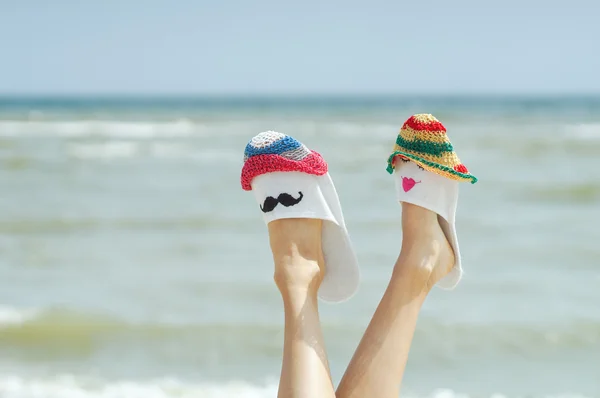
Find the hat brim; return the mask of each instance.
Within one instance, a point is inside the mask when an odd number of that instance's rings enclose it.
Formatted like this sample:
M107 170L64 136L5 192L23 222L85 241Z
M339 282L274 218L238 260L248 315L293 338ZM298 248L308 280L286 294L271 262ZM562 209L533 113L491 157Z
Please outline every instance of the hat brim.
M315 151L311 151L307 156L300 160L292 160L276 154L265 154L253 156L247 159L242 167L241 176L241 184L243 189L247 191L252 190L252 180L256 177L263 174L276 171L283 172L301 172L319 176L328 172L328 165L320 154Z
M477 178L471 174L459 172L447 166L432 162L408 152L396 150L389 156L387 169L388 173L393 174L395 166L394 165L394 158L397 156L403 156L412 160L425 169L436 174L458 181L469 181L473 184L477 182Z

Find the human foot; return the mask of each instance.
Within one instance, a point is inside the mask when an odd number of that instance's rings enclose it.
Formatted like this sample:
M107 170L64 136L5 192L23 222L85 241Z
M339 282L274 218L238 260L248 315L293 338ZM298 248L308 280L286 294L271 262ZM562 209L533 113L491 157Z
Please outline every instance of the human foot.
M402 225L403 237L401 253L394 269L394 274L411 280L411 284L429 290L452 270L455 263L455 255L440 225L439 215L422 207L408 203L402 203Z
M268 224L269 239L275 265L274 280L282 294L287 294L293 290L306 290L316 295L325 274L325 265L323 256L321 238L322 232L322 219L291 218L275 220Z

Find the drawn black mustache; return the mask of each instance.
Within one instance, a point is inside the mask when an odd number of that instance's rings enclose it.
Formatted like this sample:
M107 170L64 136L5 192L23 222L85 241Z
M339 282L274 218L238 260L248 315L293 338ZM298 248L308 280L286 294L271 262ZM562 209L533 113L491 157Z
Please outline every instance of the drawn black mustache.
M259 205L261 209L264 213L270 212L275 209L275 208L279 202L286 207L294 206L302 200L303 196L302 192L298 191L299 196L297 199L287 193L282 193L276 198L269 196L265 199L263 205Z

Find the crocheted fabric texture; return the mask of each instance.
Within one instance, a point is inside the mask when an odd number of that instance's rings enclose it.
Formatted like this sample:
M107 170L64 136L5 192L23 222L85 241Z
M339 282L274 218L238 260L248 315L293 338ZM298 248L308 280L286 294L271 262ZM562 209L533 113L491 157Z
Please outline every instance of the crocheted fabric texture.
M251 183L254 178L260 175L271 172L286 172L297 171L315 175L324 175L328 170L327 164L319 153L310 150L303 144L292 137L273 131L267 131L259 134L252 138L248 143L245 149L244 156L244 163L241 174L241 184L243 189L248 191L251 190Z
M404 123L396 140L392 153L388 159L387 171L392 174L394 170L394 158L397 156L414 161L426 170L454 180L463 181L477 182L477 178L469 173L468 169L460 161L446 133L446 128L432 114L417 114L412 116Z

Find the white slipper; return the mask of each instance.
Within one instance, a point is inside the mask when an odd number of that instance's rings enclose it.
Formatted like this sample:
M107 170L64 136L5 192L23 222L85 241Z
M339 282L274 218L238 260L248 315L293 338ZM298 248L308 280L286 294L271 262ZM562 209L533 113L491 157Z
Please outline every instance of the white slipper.
M360 277L358 261L347 230L338 196L332 180L327 171L327 164L317 152L311 150L291 137L275 132L265 132L256 136L248 143L245 153L245 162L242 172L242 185L245 190L252 190L266 224L274 220L290 218L312 218L324 220L322 232L322 245L325 264L325 274L318 293L320 299L330 302L342 302L352 297L358 289Z
M442 123L430 114L416 114L407 119L397 136L393 151L388 158L387 172L394 174L398 201L414 204L432 211L441 216L440 225L453 249L455 256L455 265L448 275L438 282L438 286L448 289L454 288L460 280L463 272L459 247L455 224L459 187L459 182L466 182L477 183L477 178L469 172L457 155Z
M441 288L450 289L454 288L460 280L462 275L461 259L458 240L455 225L456 212L459 193L459 182L441 176L425 170L412 161L396 160L394 176L397 199L400 202L410 203L424 208L434 212L441 216L440 225L445 235L452 247L455 255L455 264L451 271L436 284Z

